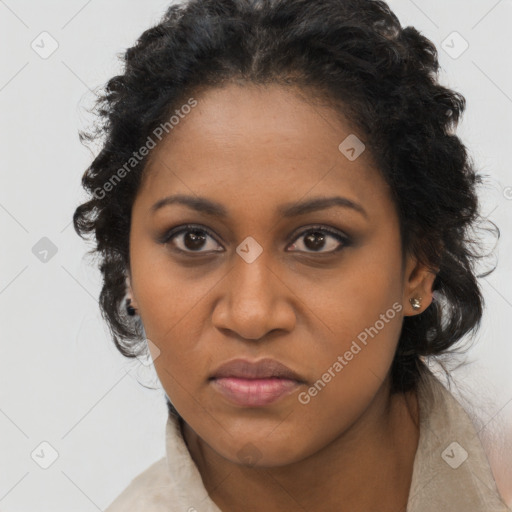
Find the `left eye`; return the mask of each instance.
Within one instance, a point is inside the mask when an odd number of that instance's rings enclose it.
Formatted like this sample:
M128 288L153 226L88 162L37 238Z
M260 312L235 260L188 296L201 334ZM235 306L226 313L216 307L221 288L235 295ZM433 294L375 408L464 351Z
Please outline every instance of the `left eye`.
M303 232L302 232L296 240L300 240L301 242L294 242L290 247L298 249L299 251L313 253L321 252L326 253L335 252L348 245L349 241L347 238L338 233L325 228L313 228ZM303 247L305 247L310 250L304 250Z

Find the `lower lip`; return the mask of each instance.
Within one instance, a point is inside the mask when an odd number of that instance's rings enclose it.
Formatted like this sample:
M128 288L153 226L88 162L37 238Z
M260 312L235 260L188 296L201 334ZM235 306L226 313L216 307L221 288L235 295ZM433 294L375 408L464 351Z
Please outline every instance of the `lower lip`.
M218 378L211 381L215 388L229 400L237 405L253 407L264 406L272 403L276 401L280 398L291 393L299 386L299 382L293 380L281 378L249 379L229 377L230 378Z

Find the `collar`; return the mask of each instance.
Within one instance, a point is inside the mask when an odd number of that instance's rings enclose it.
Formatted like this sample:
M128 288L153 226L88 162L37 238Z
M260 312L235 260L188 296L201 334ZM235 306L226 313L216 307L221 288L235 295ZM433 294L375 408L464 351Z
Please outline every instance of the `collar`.
M185 512L222 512L210 498L203 484L201 476L191 456L185 441L183 437L181 425L182 419L176 415L169 412L166 428L166 461L168 470L171 476L171 490L173 498L173 502L176 506L176 510L182 510Z

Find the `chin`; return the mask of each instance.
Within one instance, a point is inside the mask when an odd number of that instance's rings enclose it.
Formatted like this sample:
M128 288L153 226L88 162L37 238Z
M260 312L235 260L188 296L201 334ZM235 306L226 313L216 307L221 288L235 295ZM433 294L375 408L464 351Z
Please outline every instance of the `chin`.
M314 446L309 450L304 450L305 446L304 442L300 441L290 432L284 432L282 438L266 438L259 433L252 436L246 434L242 437L238 438L228 436L220 444L218 438L209 446L224 458L237 465L249 468L267 468L284 466L295 463L305 458L309 455L308 451L314 454Z

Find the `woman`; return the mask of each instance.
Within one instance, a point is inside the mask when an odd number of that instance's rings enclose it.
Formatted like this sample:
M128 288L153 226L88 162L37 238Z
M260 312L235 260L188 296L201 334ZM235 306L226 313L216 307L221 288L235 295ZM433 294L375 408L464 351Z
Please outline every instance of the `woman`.
M95 234L104 282L100 303L118 349L127 357L137 357L148 347L167 398L166 456L133 480L107 511L314 511L507 511L470 418L427 368L424 357L442 354L479 325L483 303L472 264L480 255L467 235L479 219L476 185L481 181L454 129L466 105L463 96L437 83L438 61L435 46L412 27L403 28L384 2L367 0L196 0L171 6L159 24L143 33L136 45L126 51L124 73L111 79L97 107L104 123L92 137L106 135L103 148L82 179L91 199L77 208L73 222L79 235Z

